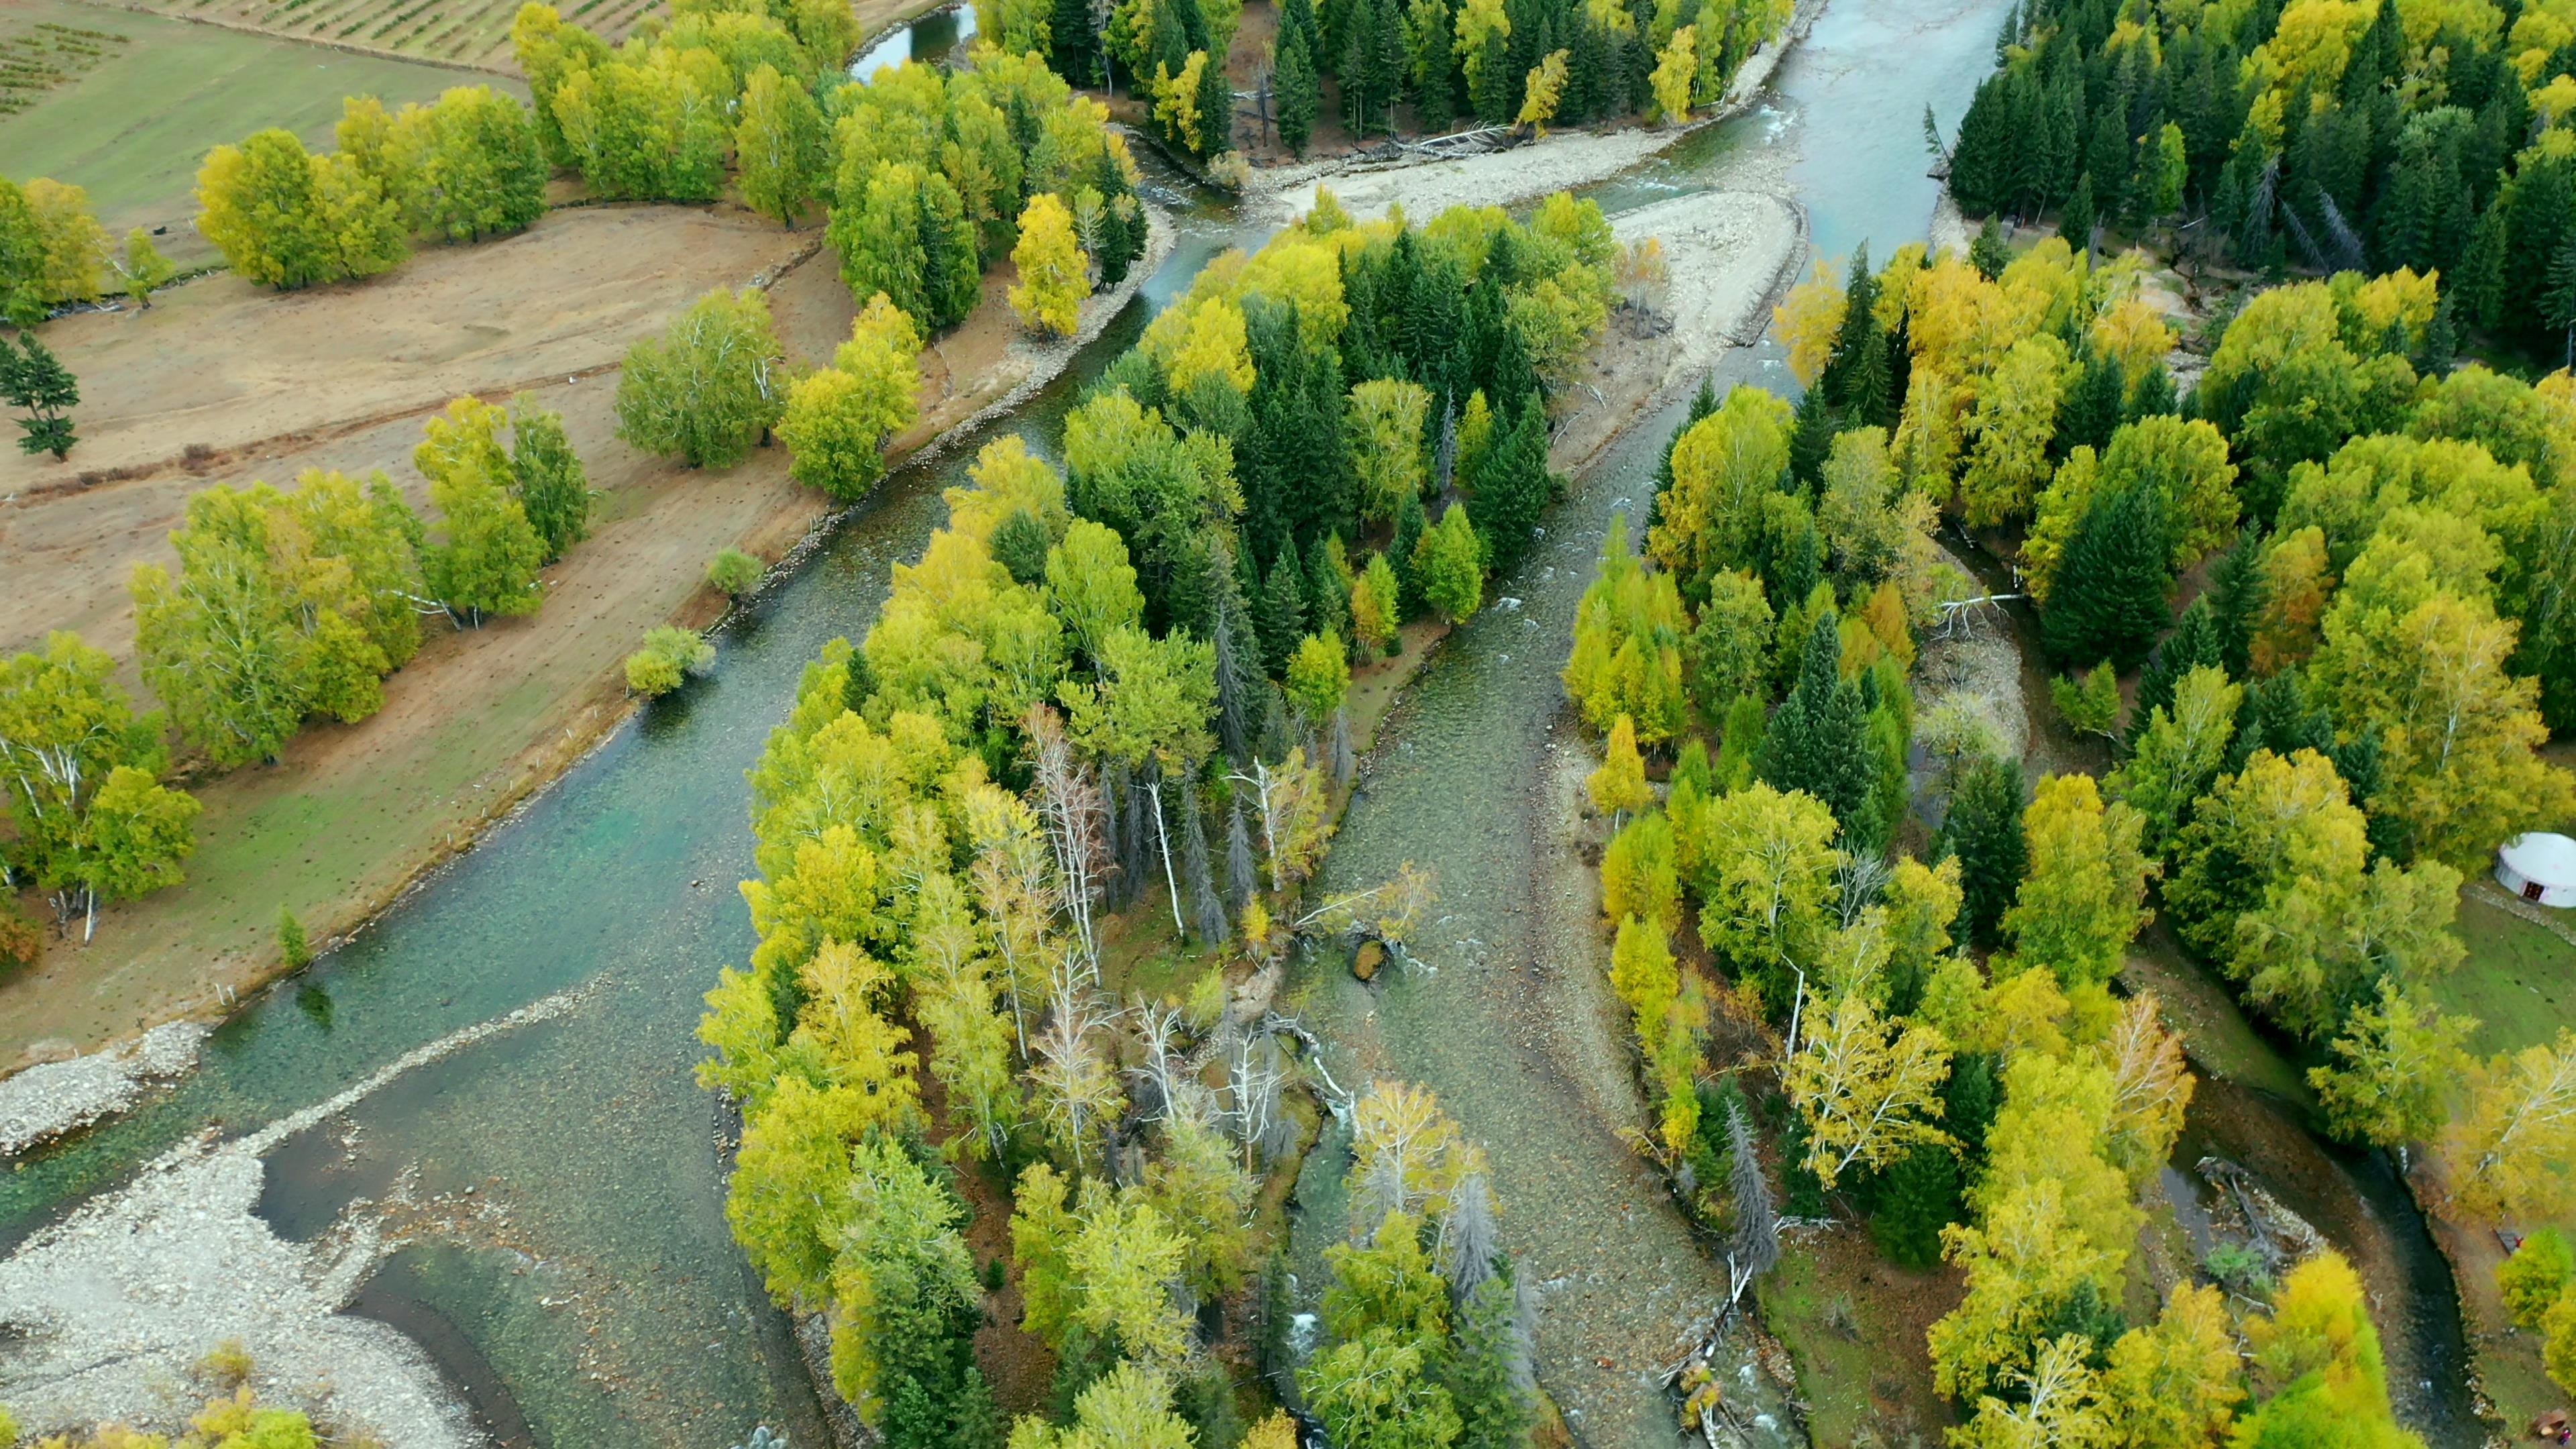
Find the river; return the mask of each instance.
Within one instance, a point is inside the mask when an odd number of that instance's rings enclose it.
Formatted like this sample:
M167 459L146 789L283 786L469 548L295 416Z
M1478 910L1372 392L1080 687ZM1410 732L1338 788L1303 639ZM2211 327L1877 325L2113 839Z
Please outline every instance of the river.
M393 1255L358 1303L429 1346L502 1443L593 1448L731 1444L762 1422L809 1446L828 1441L790 1336L726 1232L713 1102L691 1081L698 999L720 963L744 960L754 940L733 884L753 871L742 774L789 703L801 668L828 638L863 634L885 593L890 565L917 556L980 435L899 470L794 573L723 628L713 674L645 711L557 784L344 948L262 996L212 1036L200 1071L129 1115L21 1162L0 1181L0 1248L202 1129L243 1133L340 1091L406 1052L571 986L588 990L562 1018L484 1040L409 1074L274 1154L262 1214L287 1236L315 1233L346 1203L401 1181L455 1226ZM1365 1067L1429 1082L1496 1158L1507 1243L1553 1288L1541 1340L1542 1371L1589 1444L1672 1443L1640 1344L1706 1305L1709 1268L1648 1172L1610 1132L1628 1089L1571 1050L1612 1030L1588 981L1585 885L1547 854L1562 772L1553 731L1571 613L1612 510L1635 506L1679 404L1643 419L1578 479L1518 577L1494 581L1495 606L1449 639L1382 734L1328 869L1334 880L1360 879L1409 857L1440 870L1444 901L1424 953L1436 967L1368 992L1322 964L1307 967L1298 994ZM1967 103L2009 0L1834 0L1755 109L1592 191L1613 212L1712 185L1781 191L1802 201L1820 252L1922 236L1936 195L1917 136L1927 101L1950 130ZM1131 307L1055 384L983 434L1019 431L1050 455L1070 400L1223 245L1258 242L1202 196L1158 178L1180 241ZM887 54L945 53L959 20L948 12L884 43ZM1738 349L1719 369L1725 380L1785 381L1775 348ZM1301 1257L1331 1217L1321 1170L1300 1229Z

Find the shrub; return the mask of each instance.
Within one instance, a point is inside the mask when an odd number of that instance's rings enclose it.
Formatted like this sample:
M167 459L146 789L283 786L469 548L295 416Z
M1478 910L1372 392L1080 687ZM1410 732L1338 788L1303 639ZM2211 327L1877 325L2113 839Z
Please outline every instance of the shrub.
M2554 1228L2544 1227L2528 1236L2517 1251L2496 1269L2497 1283L2506 1306L2515 1323L2526 1330L2537 1330L2566 1287L2576 1264L2565 1238Z
M290 908L281 905L276 928L277 940L282 958L289 969L299 969L311 961L312 953L305 930Z
M199 1377L230 1390L237 1387L247 1380L253 1368L253 1360L239 1338L227 1338L219 1342L202 1357L195 1366Z
M739 549L725 548L717 553L707 565L706 576L708 582L729 596L738 598L756 588L765 575L766 570L758 558Z
M683 628L667 626L647 631L642 646L625 660L625 672L629 691L651 698L677 689L688 674L701 672L713 661L715 649L699 633Z
M0 894L0 973L33 967L42 958L44 943L42 930L37 922L22 911L14 899Z

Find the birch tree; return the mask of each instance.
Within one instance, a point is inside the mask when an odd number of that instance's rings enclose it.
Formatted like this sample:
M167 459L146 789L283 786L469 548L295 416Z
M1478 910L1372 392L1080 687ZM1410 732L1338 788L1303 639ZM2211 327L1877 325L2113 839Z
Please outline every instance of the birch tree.
M2554 1044L2497 1056L2470 1071L2470 1105L2454 1121L2444 1146L2453 1176L2453 1194L2465 1212L2483 1219L2522 1215L2549 1203L2564 1203L2576 1185L2576 1031L2561 1029Z
M1879 1168L1917 1144L1949 1141L1936 1124L1941 1112L1940 1087L1949 1074L1949 1045L1938 1030L1925 1024L1908 1026L1882 1021L1865 990L1845 991L1812 1019L1805 1041L1785 1065L1783 1084L1807 1125L1808 1141L1804 1162L1829 1192L1850 1167Z

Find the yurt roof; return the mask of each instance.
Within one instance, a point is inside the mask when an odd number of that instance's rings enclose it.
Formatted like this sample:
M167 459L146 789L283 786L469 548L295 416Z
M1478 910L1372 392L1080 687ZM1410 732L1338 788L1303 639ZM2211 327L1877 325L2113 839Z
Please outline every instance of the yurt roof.
M2500 853L2503 862L2524 878L2549 886L2576 886L2576 841L2565 835L2543 832L2532 832L2515 837L2503 846Z

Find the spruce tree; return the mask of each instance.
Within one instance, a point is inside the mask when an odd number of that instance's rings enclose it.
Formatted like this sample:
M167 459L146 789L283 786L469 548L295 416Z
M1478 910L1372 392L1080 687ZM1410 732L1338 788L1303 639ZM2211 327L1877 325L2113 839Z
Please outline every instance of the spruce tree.
M1287 663L1304 632L1306 607L1301 577L1303 570L1293 545L1283 546L1269 572L1261 602L1259 627L1266 670L1273 679L1283 677Z
M1798 681L1770 719L1757 762L1758 777L1781 791L1804 791L1829 807L1847 836L1859 842L1876 839L1875 770L1866 709L1859 686L1841 676L1839 620L1831 609L1821 613L1805 646Z
M2000 921L2015 899L2028 857L2022 819L2024 806L2022 772L2016 760L1986 758L1968 767L1949 801L1941 832L1941 844L1960 861L1962 901L1958 916L1960 937L1988 948L2000 944Z
M2545 325L2561 333L2565 367L2576 368L2576 226L2572 226L2551 265L2545 288L2540 297L2542 319Z
M1982 276L1991 281L1998 277L2012 257L2004 237L1999 216L1989 214L1971 245L1968 256L1971 263Z
M2088 169L2078 180L2060 215L2059 233L2080 256L2088 251L2097 219L2092 175Z
M1417 570L1413 562L1416 546L1428 526L1425 510L1418 496L1408 495L1399 501L1392 539L1385 553L1398 582L1398 620L1409 618L1419 612L1424 602Z
M0 338L0 394L11 406L28 410L16 420L22 431L20 450L29 456L50 452L59 462L77 442L72 421L66 414L80 400L76 379L59 358L30 332L22 334L21 351L11 349L6 338Z
M2212 565L2203 597L2209 601L2219 648L2219 661L2232 678L2244 678L2250 671L2250 642L2254 621L2263 604L2261 566L2263 535L2250 525L2241 531L2230 548Z
M1204 158L1212 158L1231 149L1234 118L1234 95L1221 57L1211 56L1203 68L1196 98L1198 113L1198 134L1190 139L1197 154Z
M1866 333L1858 355L1843 382L1846 411L1854 426L1876 426L1892 430L1901 398L1895 390L1890 364L1891 344L1888 333L1873 326Z
M1887 1259L1911 1271L1927 1271L1941 1260L1941 1229L1961 1216L1961 1184L1956 1155L1946 1144L1919 1144L1889 1166L1881 1176L1870 1226L1873 1239Z
M1547 433L1543 406L1535 394L1527 397L1508 433L1497 438L1469 506L1469 517L1486 540L1491 551L1491 568L1498 575L1507 572L1526 551L1553 484L1547 468Z
M1318 535L1306 551L1305 582L1307 633L1350 640L1349 587L1332 561L1328 535Z
M1456 1307L1456 1353L1448 1368L1447 1387L1463 1431L1454 1442L1458 1449L1524 1449L1537 1416L1530 1374L1530 1346L1517 1313L1513 1283L1501 1274L1491 1274L1481 1279Z
M2059 404L2055 434L2050 446L2053 455L2063 459L2078 444L2103 450L2123 419L2125 386L2120 365L2116 359L2087 347L2084 366L2075 383L2067 389Z
M2193 669L2203 667L2225 667L2224 647L2215 608L2206 592L2183 611L2174 630L2155 646L2142 669L2129 723L2132 741L2148 727L2155 710L2171 706L2178 681Z
M1294 156L1303 159L1320 103L1320 85L1305 30L1283 22L1277 46L1273 83L1276 94L1277 122L1280 139Z
M1093 27L1090 0L1054 0L1049 23L1049 65L1074 85L1087 86L1098 82L1095 67L1097 48Z
M2152 488L2139 484L2094 500L2067 546L2043 615L2043 638L2048 653L2059 668L2078 672L2106 659L2123 672L2136 665L2172 617L2167 602L2166 533L2161 504Z
M1820 487L1821 469L1829 454L1836 429L1820 378L1818 386L1808 388L1801 396L1795 409L1790 444L1790 468L1792 477L1811 494Z
M1873 311L1877 294L1877 283L1869 268L1868 248L1865 242L1857 247L1847 270L1844 313L1834 348L1818 383L1831 401L1848 409L1853 405L1848 388L1852 370L1858 365L1865 340L1877 330Z

